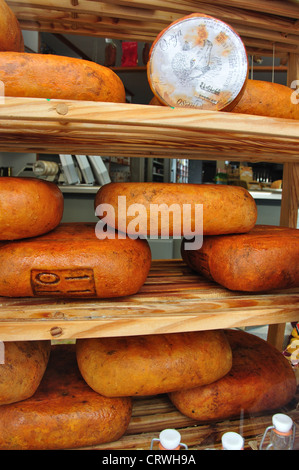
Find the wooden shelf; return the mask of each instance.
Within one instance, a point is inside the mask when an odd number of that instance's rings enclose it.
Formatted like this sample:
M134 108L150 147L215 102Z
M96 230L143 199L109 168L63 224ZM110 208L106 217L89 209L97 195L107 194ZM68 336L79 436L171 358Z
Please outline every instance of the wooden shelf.
M299 162L299 142L298 121L293 120L211 111L132 104L124 104L26 98L5 97L5 103L0 106L0 151L7 152L91 154L106 156L114 156L176 158L248 161L254 162L258 161L282 163Z
M272 55L274 43L276 55L299 52L299 34L298 29L299 5L292 2L287 2L283 0L268 0L262 2L258 0L245 1L233 0L215 0L211 2L207 0L131 0L95 1L83 0L70 2L66 0L7 0L8 4L16 14L22 29L63 34L73 34L136 41L152 42L160 32L172 22L184 16L197 12L203 13L218 18L233 27L241 37L249 53L255 52L266 55Z
M92 449L103 450L149 450L152 438L158 438L161 430L168 428L173 428L178 430L181 435L181 441L187 444L189 450L197 450L212 449L221 450L221 435L228 431L240 433L244 436L244 450L258 450L264 432L267 427L272 425L272 418L273 412L252 416L252 415L236 417L232 419L209 423L200 423L185 416L178 411L170 401L167 395L160 395L154 397L135 399L133 401L132 417L129 425L124 435L117 441L92 447ZM299 388L294 398L287 406L275 412L287 413L297 424L299 419L298 401L299 397ZM294 450L299 450L299 433L297 432L295 437ZM152 449L157 450L156 445Z
M92 299L18 298L0 298L0 319L1 341L49 339L70 339L88 337L124 336L228 328L281 323L299 320L299 288L258 294L248 294L230 291L212 282L206 280L189 269L182 260L154 260L146 282L138 294L122 298L103 300Z

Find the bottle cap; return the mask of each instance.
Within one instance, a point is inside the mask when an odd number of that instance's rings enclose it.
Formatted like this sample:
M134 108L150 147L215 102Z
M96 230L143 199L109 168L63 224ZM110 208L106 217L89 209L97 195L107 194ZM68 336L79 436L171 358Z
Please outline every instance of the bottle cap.
M293 423L292 419L288 416L284 414L279 413L274 415L273 415L272 419L273 425L277 431L284 433L287 433L291 430Z
M245 47L239 35L227 24L215 18L202 14L196 13L182 18L172 23L159 34L151 47L149 60L147 66L148 81L153 92L163 104L173 107L188 107L215 110L230 110L241 97L246 85L248 73L248 61Z
M159 436L160 442L160 443L164 449L166 449L170 450L175 449L180 445L181 437L180 433L177 430L173 429L166 429L162 431L161 432Z
M242 450L244 446L244 441L243 437L239 434L234 432L228 432L222 435L222 445L223 449L228 450Z

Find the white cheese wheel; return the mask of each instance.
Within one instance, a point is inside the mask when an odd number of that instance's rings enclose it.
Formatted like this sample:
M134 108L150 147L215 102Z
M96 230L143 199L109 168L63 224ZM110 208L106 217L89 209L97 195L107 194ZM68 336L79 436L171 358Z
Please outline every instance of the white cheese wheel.
M248 74L248 61L245 47L239 35L227 24L215 18L202 14L197 13L185 17L172 23L158 35L151 48L147 69L149 84L154 94L162 103L172 107L188 107L215 110L228 110L236 104L241 97L244 90Z

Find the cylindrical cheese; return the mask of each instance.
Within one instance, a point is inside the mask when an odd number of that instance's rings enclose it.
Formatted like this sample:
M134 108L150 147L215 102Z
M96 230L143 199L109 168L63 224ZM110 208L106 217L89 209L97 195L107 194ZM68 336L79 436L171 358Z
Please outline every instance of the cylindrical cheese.
M106 398L93 391L83 380L78 370L74 345L53 345L48 366L41 383L36 392L31 398L15 404L0 406L0 450L56 450L86 447L118 440L125 433L131 417L132 403L130 398Z
M194 13L173 22L158 35L151 48L147 67L148 81L153 92L164 104L174 107L190 107L215 110L227 110L234 106L243 93L247 78L248 68L247 54L243 43L240 37L230 26L218 19L199 13Z
M245 415L277 409L287 404L293 397L296 391L296 380L294 372L290 364L280 351L262 339L256 336L241 330L227 330L226 334L232 349L232 367L228 374L211 384L188 390L178 391L169 394L171 400L181 413L199 421L206 421L221 420L238 416L244 413Z
M197 250L185 250L185 240L182 241L181 251L183 259L193 269L208 278L231 290L248 291L254 292L295 287L299 287L299 230L285 227L257 225L252 230L245 234L205 237L201 248Z
M49 54L21 53L12 52L0 52L0 80L4 83L5 89L5 96L22 97L31 97L53 99L62 99L94 101L113 102L125 102L125 91L124 86L120 78L110 69L93 62L81 59Z
M76 342L78 364L82 375L91 388L101 394L108 397L127 396L144 396L162 393L175 390L195 387L199 384L211 383L226 374L231 369L231 350L226 337L220 329L216 331L206 331L107 338L81 339Z
M248 231L255 225L257 216L257 208L254 200L248 191L241 187L224 185L208 184L132 182L133 183L110 183L101 187L95 197L95 206L97 215L104 220L107 225L132 235L136 233L140 235L189 236L200 234L209 235L229 233L240 233Z
M51 345L51 341L28 341L4 342L1 347L0 364L0 405L10 404L16 402L27 399L33 395L38 387L47 367Z
M258 80L252 80L248 79L244 93L237 104L230 110L234 113L238 113L264 116L299 120L299 114L298 93L296 88L290 88L281 84Z
M103 298L116 297L134 294L138 291L145 281L151 265L151 253L147 240L124 238L119 238L116 232L114 238L97 238L96 233L96 224L75 224L63 225L46 235L25 240L11 242L0 246L0 295L10 297L44 297Z
M0 51L7 51L24 52L24 44L22 32L18 21L14 13L7 4L4 0L0 0Z
M279 118L299 120L298 92L297 88L291 88L281 84L258 80L247 79L244 91L240 97L239 101L230 108L221 111L229 111L233 113L256 115ZM156 95L150 100L149 105L161 106L166 105Z
M0 177L0 240L14 240L37 236L45 233L55 228L60 222L63 215L64 205L64 201L62 193L56 184L35 178L21 177Z

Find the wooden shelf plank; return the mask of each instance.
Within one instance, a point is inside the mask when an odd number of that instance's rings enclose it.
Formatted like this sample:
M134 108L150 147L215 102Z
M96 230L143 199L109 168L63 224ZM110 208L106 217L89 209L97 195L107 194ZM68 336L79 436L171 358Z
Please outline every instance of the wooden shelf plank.
M265 429L272 424L272 416L274 412L267 412L257 415L251 415L235 417L221 421L200 423L185 416L178 411L170 401L167 395L160 395L149 398L134 399L133 404L132 417L126 433L117 441L96 446L91 449L106 450L149 450L152 438L158 438L161 430L168 428L176 428L180 433L182 442L188 445L190 451L209 449L221 450L221 438L224 433L230 431L241 433L245 440L244 450L258 450ZM299 412L298 407L299 389L297 393L292 401L280 410L274 410L276 412L287 413L293 420L298 427L299 421ZM296 431L294 447L294 451L299 449L299 433ZM154 446L154 450L158 448Z
M299 288L273 292L267 292L257 295L229 291L214 283L206 280L190 270L181 260L154 260L147 280L138 294L121 298L104 300L90 299L20 298L0 298L0 340L69 339L88 337L126 336L135 335L226 328L255 325L265 325L299 320Z
M9 0L8 4L15 13L23 29L57 33L65 33L87 35L91 36L152 42L162 30L172 22L182 17L195 12L200 12L217 18L231 25L240 35L245 45L251 47L253 43L250 37L255 39L255 47L270 51L275 43L276 53L284 52L296 52L298 47L298 30L296 22L299 18L299 9L297 5L278 0L271 0L266 2L248 1L231 1L222 2L217 0L213 2L192 0L174 1L115 0L111 2L81 0L72 4L66 0L30 0Z
M41 153L99 154L103 156L125 156L169 158L224 159L254 162L258 161L282 163L298 162L299 158L298 148L299 142L298 121L257 116L182 108L174 108L145 105L108 103L31 98L21 98L5 97L5 103L0 106L0 151L14 152ZM64 114L58 114L62 102L64 106Z

